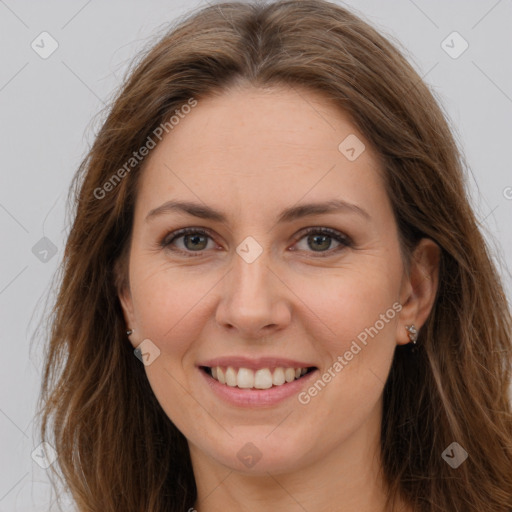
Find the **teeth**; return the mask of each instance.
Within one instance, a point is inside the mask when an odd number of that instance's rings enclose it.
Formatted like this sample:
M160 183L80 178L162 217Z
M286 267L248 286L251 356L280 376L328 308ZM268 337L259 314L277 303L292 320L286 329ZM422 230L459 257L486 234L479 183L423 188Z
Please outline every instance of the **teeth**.
M274 386L279 386L294 381L307 373L307 368L291 368L277 367L272 371L268 368L259 369L255 371L251 369L243 368L236 369L230 366L225 369L221 367L211 367L211 376L218 381L231 387L236 387L244 389L268 389Z
M229 386L233 387L237 386L237 373L234 369L233 367L228 367L226 371L225 376L226 384Z
M238 372L237 379L237 384L239 388L250 388L254 387L255 377L254 373L250 370L244 368L240 368Z
M266 369L261 369L257 370L254 374L254 387L257 389L266 389L271 388L273 384L272 375L269 369L265 368Z
M273 373L272 379L273 385L279 386L285 383L285 373L283 368L276 368Z
M295 370L292 368L286 368L285 371L285 378L286 382L292 382L294 379L295 381Z

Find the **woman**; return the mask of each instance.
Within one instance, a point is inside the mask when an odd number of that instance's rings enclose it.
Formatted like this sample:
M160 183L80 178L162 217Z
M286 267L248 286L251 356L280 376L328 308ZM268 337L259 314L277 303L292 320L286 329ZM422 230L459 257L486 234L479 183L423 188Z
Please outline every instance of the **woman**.
M80 511L292 510L325 511L506 511L512 508L512 420L509 389L511 364L510 314L502 287L466 196L461 157L434 96L394 46L346 9L321 0L267 4L225 3L192 14L145 54L126 81L76 178L76 216L66 248L62 281L54 315L41 397L42 437L55 447L62 475Z

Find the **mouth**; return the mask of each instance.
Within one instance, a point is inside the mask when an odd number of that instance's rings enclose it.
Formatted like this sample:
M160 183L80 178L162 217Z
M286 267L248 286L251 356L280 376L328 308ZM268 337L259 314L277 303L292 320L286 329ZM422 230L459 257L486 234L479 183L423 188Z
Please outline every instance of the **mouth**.
M214 380L228 387L251 390L263 390L280 387L300 379L317 369L316 367L269 367L254 369L242 367L224 366L200 366L201 370Z

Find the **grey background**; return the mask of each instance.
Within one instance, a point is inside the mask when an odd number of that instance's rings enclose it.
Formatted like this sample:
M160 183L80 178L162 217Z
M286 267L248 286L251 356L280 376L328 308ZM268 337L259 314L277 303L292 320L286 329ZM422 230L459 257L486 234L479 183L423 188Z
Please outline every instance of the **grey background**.
M65 214L65 200L72 176L93 140L102 118L99 113L114 93L130 60L169 21L207 2L163 1L32 1L0 0L0 31L1 55L0 78L1 145L0 232L2 236L0 282L0 331L3 358L0 386L0 433L1 457L0 480L0 511L48 511L53 498L46 471L32 460L31 454L38 442L33 426L33 417L41 376L42 348L38 342L30 353L30 340L44 305L44 298L62 255L69 220ZM399 0L386 2L365 0L344 3L383 32L401 43L413 65L432 87L442 103L469 164L468 183L477 215L489 241L510 297L512 290L510 274L512 247L510 224L512 207L512 175L510 167L512 97L512 4L511 0L453 1ZM440 45L452 31L458 31L469 44L469 48L455 60ZM30 46L44 30L58 42L58 48L48 59L42 59ZM44 237L51 241L51 245L40 241Z

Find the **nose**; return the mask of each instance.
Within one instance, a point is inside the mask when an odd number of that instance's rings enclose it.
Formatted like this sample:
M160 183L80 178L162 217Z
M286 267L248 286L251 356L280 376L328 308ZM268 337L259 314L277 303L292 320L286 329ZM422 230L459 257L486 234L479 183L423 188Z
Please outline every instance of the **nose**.
M247 262L237 254L234 255L233 266L222 281L221 299L216 309L216 322L224 329L236 331L238 336L248 339L255 339L267 336L273 332L283 329L291 322L290 291L284 283L282 277L269 267L269 261L265 251L252 263Z

